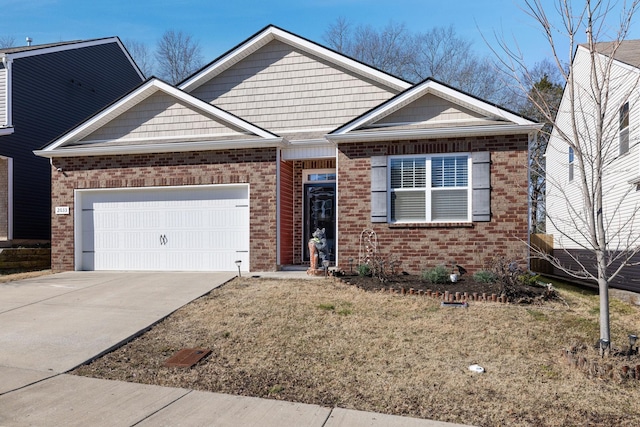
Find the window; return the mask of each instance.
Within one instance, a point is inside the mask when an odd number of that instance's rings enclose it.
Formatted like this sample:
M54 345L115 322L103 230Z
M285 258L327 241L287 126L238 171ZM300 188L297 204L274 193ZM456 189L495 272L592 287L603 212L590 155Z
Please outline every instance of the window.
M627 153L629 150L629 103L627 102L619 109L619 151L620 155Z
M390 217L392 222L458 222L470 220L471 187L469 183L470 157L467 155L435 156L405 157L392 157L389 165L390 169L390 194L391 208Z
M574 149L571 147L569 147L568 155L569 159L569 165L568 163L569 169L569 181L572 181L574 178Z
M336 174L335 170L315 170L311 171L304 171L304 182L329 182L336 181Z

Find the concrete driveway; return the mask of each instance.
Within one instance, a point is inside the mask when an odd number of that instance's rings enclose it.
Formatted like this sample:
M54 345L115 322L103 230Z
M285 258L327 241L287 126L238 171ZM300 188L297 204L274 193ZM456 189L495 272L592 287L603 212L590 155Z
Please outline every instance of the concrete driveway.
M14 282L0 284L0 369L22 369L38 373L53 374L66 372L91 359L106 352L167 316L179 308L233 278L233 273L81 272L68 272ZM0 392L10 386L3 383L0 387Z

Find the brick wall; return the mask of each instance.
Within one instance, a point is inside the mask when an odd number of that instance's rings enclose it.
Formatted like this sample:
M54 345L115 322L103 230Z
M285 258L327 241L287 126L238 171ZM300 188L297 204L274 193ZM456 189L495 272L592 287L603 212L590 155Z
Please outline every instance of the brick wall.
M526 267L526 247L528 223L527 166L527 135L484 137L420 141L397 141L376 143L340 144L338 158L339 260L341 268L348 268L348 259L358 260L360 232L366 228L372 228L377 234L381 255L386 258L391 256L399 263L402 270L415 274L439 264L449 264L453 260L471 272L484 268L490 257L503 257L522 261L521 266ZM451 224L443 225L370 223L370 157L383 155L428 154L472 151L491 151L491 221L468 224Z
M276 156L275 149L239 150L110 156L96 156L77 158L54 158L52 166L52 206L70 206L71 215L52 215L52 270L57 271L74 270L74 189L87 189L133 187L146 187L246 183L250 184L250 213L251 217L250 269L254 271L276 270L275 232L276 228ZM58 173L57 168L63 169Z

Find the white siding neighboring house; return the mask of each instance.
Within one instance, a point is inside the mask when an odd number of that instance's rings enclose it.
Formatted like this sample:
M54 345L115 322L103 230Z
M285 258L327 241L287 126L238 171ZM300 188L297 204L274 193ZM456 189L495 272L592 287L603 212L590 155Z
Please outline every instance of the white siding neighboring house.
M606 162L603 179L603 212L609 251L616 252L640 244L640 148L638 144L640 137L640 106L638 93L640 80L640 40L625 41L615 55L609 81L610 94L605 112L603 135L606 144L602 154ZM547 233L554 236L554 255L566 266L577 265L571 260L572 256L579 257L586 266L595 268L595 260L590 252L586 223L583 219L585 212L580 184L581 178L578 155L559 134L560 129L571 136L570 94L566 87L556 120L556 127L553 132L546 152L547 178L546 202L547 216ZM596 114L595 104L591 96L590 77L590 60L588 48L581 46L577 49L572 66L576 84L575 109L581 112L576 115L579 119L576 126L585 151L591 147L586 141L593 141L596 130L592 114ZM629 266L613 284L617 287L640 290L640 269ZM608 44L598 44L599 51L606 51ZM556 274L563 274L557 267Z

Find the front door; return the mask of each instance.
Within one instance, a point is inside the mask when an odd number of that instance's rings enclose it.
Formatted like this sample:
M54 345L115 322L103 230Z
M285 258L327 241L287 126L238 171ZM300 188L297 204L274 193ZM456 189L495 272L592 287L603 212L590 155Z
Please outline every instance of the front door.
M308 183L304 184L304 224L303 245L304 261L309 261L309 255L308 242L312 237L313 232L317 229L325 229L325 233L329 252L329 260L332 264L335 260L335 237L336 233L335 220L336 211L335 207L335 194L336 186L335 182L331 183Z

